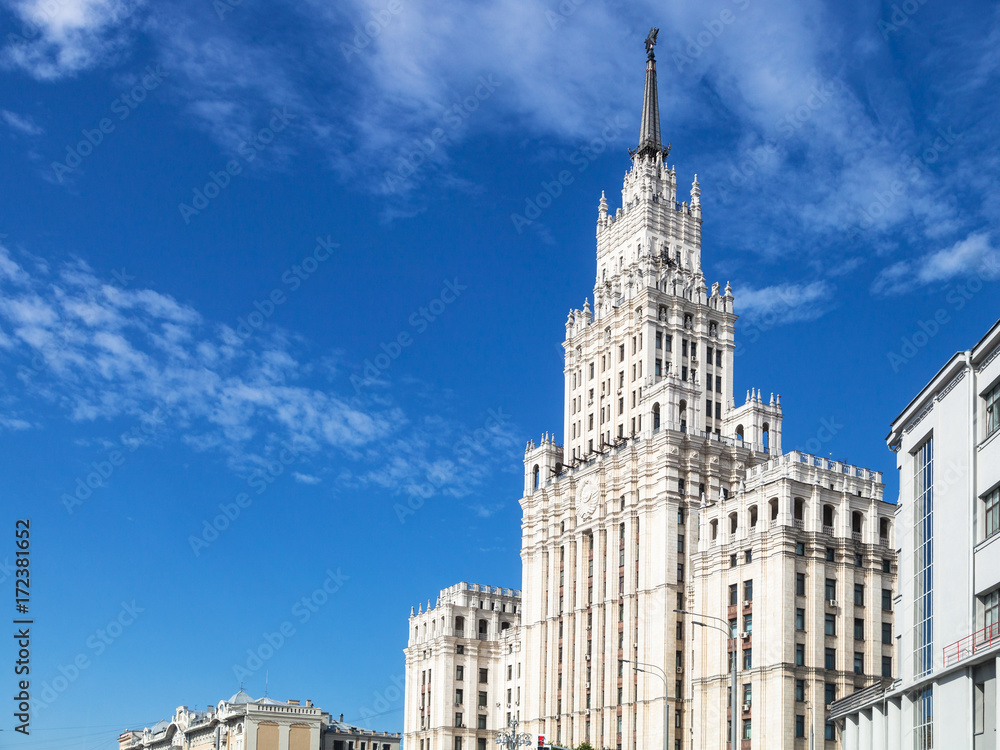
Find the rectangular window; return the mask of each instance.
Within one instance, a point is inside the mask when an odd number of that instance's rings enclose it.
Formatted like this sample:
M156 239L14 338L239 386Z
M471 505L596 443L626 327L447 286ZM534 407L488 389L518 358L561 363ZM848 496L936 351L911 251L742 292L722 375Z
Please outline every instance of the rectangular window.
M688 343L687 339L682 339L682 356L687 358L688 354Z
M456 689L455 694L455 702L458 706L463 704L463 689Z
M892 656L882 656L882 677L891 678L892 676Z
M795 738L805 738L804 726L805 728L804 716L796 714L795 719Z
M836 615L833 613L826 613L824 621L824 634L830 636L836 635Z
M736 606L738 603L738 586L735 584L731 584L729 587L729 606Z
M456 681L464 681L464 666L456 666Z
M721 402L716 400L715 405L715 418L717 419L721 419Z
M854 605L858 607L864 607L864 584L854 584Z
M805 556L805 544L802 542L796 542L796 556Z
M835 562L835 552L834 548L827 547L825 551L825 557L826 561L831 562Z
M479 683L488 683L488 668L479 668Z
M795 611L795 626L796 630L801 631L805 631L805 610L802 608L797 608Z
M722 394L722 380L721 376L715 376L715 392Z
M855 652L854 657L854 673L860 675L864 673L864 656L863 652Z
M747 648L743 652L743 669L748 670L752 668L752 649Z
M830 741L836 741L836 730L834 722L828 719L824 726L824 739Z
M984 497L985 509L985 537L989 538L1000 532L1000 487L997 487Z
M825 579L825 598L828 600L836 600L836 579L829 579Z
M861 618L854 618L854 636L855 640L864 640L864 620Z
M833 683L824 683L824 703L828 706L836 700L836 685Z
M488 698L487 697L487 691L478 691L478 707L486 707Z
M463 714L459 712L455 712L455 722L454 726L458 728L462 728Z
M798 666L804 666L804 656L805 648L804 644L798 643L795 646L795 664Z
M479 713L477 723L477 729L484 730L487 728L486 724L487 716Z
M722 367L722 350L717 348L716 353L716 366L718 367Z
M706 416L711 417L713 412L712 406L713 406L711 399L706 399Z
M655 335L655 349L662 349L663 341L663 335L661 331L657 331Z
M796 573L796 595L801 596L805 595L805 573Z
M892 593L890 589L882 589L882 609L885 611L892 611Z
M883 644L890 645L892 644L892 623L882 623L881 630L881 639Z
M795 684L794 691L795 701L802 702L805 700L805 687L803 679L796 679Z
M984 396L986 407L986 436L988 437L994 433L1000 426L1000 383Z
M854 563L856 567L863 567L864 563L864 556L861 554L855 554L855 561Z
M665 335L664 342L664 347L665 351L670 352L672 351L672 335Z
M753 597L753 582L751 578L750 580L744 581L743 587L744 601L752 601Z
M933 439L929 438L913 455L914 469L914 588L914 676L919 677L929 672L933 667L933 538ZM883 591L883 609L885 609L885 591ZM934 739L928 734L928 740L932 743Z
M826 648L824 655L824 668L832 670L836 668L836 650L833 648Z
M933 686L929 686L914 696L913 703L914 733L914 750L933 750L934 746L933 727Z
M685 535L679 534L677 540L677 544L678 550L677 548L678 553L683 553L685 544L684 545L685 539Z
M654 374L658 377L662 376L662 359L656 359L654 365Z
M455 737L454 740L454 750L462 750L462 737Z

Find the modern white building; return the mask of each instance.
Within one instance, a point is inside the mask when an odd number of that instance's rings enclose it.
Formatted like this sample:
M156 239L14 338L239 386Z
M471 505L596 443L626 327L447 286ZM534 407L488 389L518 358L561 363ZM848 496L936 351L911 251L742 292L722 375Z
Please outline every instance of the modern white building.
M900 495L896 513L896 535L901 573L896 607L898 680L885 690L877 687L835 703L831 715L842 725L844 750L889 748L997 750L998 695L996 677L1000 655L1000 321L972 349L955 354L894 421L886 442L896 454L900 477Z
M660 135L653 33L647 41L646 77L639 141L624 179L620 206L612 210L603 193L598 206L596 274L592 300L569 312L564 343L564 446L547 434L525 447L522 507L522 586L504 613L505 590L459 585L443 591L435 605L410 613L404 737L410 750L486 750L494 731L510 717L522 720L521 730L557 745L615 750L668 747L682 750L727 748L727 652L723 637L696 627L685 609L718 618L724 633L752 631L739 646L747 709L737 718L742 750L806 747L805 709L824 743L824 703L892 669L881 635L892 614L875 608L883 589L893 590L895 569L890 507L882 501L881 477L873 471L798 453L783 454L781 398L753 389L739 405L733 399L736 301L729 283L707 285L702 270L700 187L696 175L684 196ZM467 683L471 672L487 674L485 689ZM806 649L797 663L796 643Z

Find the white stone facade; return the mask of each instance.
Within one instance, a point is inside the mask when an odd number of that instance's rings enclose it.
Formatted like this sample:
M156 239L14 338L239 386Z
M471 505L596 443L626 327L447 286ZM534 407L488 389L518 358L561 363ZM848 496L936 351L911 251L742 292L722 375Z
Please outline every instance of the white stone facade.
M749 721L741 750L802 747L795 718L809 700L813 726L824 730L825 683L831 682L839 695L882 678L882 624L893 615L853 605L854 583L864 583L864 601L895 585L890 506L882 501L881 477L871 471L798 453L783 454L781 398L752 389L738 406L734 400L735 300L729 283L707 286L701 268L701 191L695 176L688 201L678 202L677 176L659 139L655 65L650 47L640 140L622 188L622 206L611 213L603 193L598 207L595 299L568 313L565 342L564 445L547 434L525 448L522 511L522 582L510 628L501 634L491 619L484 640L451 633L456 616L478 621L477 600L459 583L410 617L404 733L409 750L486 750L493 738L455 725L457 667L498 669L512 680L487 687L487 730L501 729L509 713L523 722L521 729L557 745L615 750L663 747L665 731L672 749L725 749L728 671L722 637L700 632L678 610L699 611L722 620L752 614L756 633L743 640L752 655L746 675L756 699L738 722ZM755 594L729 607L729 585L755 579ZM802 597L794 592L798 572L808 576ZM833 636L824 634L828 611L836 614ZM837 597L825 597L827 577L836 581ZM831 669L825 667L826 647L836 649ZM796 637L807 650L796 665ZM486 610L497 619L495 596ZM859 671L854 670L854 653L862 654ZM854 619L863 621L856 640Z
M891 748L997 750L996 721L1000 706L996 678L1000 660L1000 326L998 322L973 349L954 355L894 421L887 442L896 455L900 476L900 494L895 521L901 574L897 604L899 679L889 688L851 696L835 704L832 713L842 727L845 750Z

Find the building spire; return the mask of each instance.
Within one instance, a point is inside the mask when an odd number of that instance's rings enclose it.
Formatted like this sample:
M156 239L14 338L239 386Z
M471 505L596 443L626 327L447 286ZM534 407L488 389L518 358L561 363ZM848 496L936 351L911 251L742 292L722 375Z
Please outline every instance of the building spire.
M633 156L638 155L652 155L662 153L665 157L669 152L669 143L665 149L661 141L656 74L654 48L658 32L658 28L652 28L645 41L647 56L647 62L644 95L639 142L638 148L631 152Z

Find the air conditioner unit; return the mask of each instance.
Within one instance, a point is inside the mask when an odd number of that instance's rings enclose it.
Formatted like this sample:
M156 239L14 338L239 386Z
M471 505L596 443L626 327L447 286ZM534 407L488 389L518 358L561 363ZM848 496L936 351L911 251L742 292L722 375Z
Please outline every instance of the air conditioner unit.
M679 666L676 667L676 672L679 674L683 672L683 667Z
M747 640L751 637L751 633L749 632L741 632L739 637L743 640Z
M745 713L749 712L751 708L751 704L743 704L742 710Z
M838 604L837 600L832 599L827 601L828 606L833 608L837 608Z
M746 608L750 607L752 604L752 600L744 600L743 603L743 607Z
M591 683L590 682L586 682L585 684L585 688L588 689L591 687Z
M589 654L587 655L586 656L586 660L589 661L591 660L591 655Z

